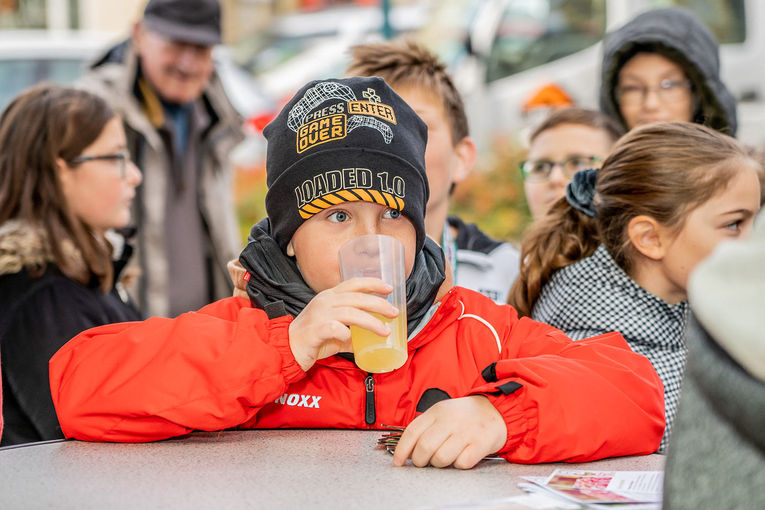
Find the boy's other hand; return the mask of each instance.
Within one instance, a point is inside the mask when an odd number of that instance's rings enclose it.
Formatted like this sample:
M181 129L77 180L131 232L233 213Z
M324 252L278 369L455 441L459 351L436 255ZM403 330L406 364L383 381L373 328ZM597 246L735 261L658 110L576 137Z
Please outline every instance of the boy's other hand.
M446 467L452 465L456 468L463 469L473 468L484 456L498 452L507 442L507 428L502 416L486 397L479 395L440 401L410 423L404 431L395 450L393 462L397 466L403 466L409 457L415 466L423 467L429 464L436 467Z
M227 263L227 268L234 286L233 297L248 297L246 287L247 282L243 279L246 272L237 258Z
M293 355L305 372L318 360L340 352L352 352L350 326L355 325L383 336L390 334L387 324L370 314L378 314L391 319L398 315L398 310L385 300L373 293L385 295L391 293L393 288L378 278L353 278L318 293L292 322L289 327L289 341Z

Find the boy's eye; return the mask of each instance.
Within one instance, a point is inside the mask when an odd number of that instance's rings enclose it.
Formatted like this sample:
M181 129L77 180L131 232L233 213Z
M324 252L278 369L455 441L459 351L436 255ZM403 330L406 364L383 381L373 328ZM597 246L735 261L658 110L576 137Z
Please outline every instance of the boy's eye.
M400 217L401 213L399 210L393 209L388 209L385 213L384 215L386 218L395 219Z
M328 215L328 219L333 222L345 222L348 218L348 214L344 211L335 211Z

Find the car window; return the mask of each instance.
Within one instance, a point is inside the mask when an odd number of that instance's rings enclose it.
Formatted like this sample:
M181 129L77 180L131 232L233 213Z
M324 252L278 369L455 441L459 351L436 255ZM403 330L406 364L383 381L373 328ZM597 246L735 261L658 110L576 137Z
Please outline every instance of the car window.
M0 61L0 108L4 108L11 99L24 89L42 81L50 81L62 84L72 84L79 76L85 64L83 59L9 59Z
M598 42L604 36L606 27L606 0L514 0L507 3L490 52L487 64L487 81L489 82L556 60L579 51Z
M745 0L709 0L701 2L697 0L650 0L651 7L682 7L691 11L703 22L707 25L714 34L720 44L741 43L746 40Z

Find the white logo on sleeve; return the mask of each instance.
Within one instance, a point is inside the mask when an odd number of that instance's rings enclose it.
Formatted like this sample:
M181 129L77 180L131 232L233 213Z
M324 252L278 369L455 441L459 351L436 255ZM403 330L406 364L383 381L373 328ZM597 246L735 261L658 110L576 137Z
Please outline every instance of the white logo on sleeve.
M319 403L321 396L294 394L287 394L285 393L274 401L275 403L284 405L311 408L320 408Z

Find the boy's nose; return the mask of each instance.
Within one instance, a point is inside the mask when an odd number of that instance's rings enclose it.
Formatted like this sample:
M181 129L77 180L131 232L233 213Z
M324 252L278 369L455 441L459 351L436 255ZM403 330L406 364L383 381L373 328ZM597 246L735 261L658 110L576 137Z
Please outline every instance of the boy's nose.
M358 236L376 234L380 233L379 223L376 218L362 218L357 223L356 235Z

